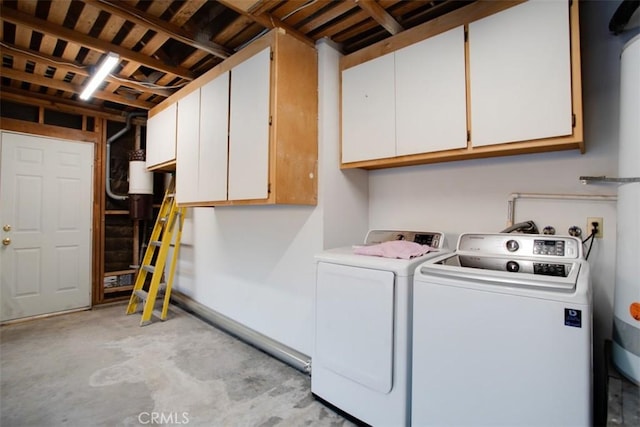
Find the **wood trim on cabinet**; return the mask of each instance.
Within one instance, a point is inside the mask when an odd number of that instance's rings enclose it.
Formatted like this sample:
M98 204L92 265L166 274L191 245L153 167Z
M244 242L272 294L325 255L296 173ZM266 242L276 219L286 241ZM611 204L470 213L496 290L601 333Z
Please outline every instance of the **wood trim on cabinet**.
M572 94L572 107L575 120L572 139L578 146L570 148L579 148L581 154L585 154L585 149L583 131L583 110L582 89L581 66L580 34L579 17L579 1L569 1L570 8L569 13L571 34L570 35L571 74Z
M275 118L271 124L270 153L270 195L275 203L282 204L317 205L318 113L317 96L309 96L318 92L318 70L316 49L292 37L284 37L284 33L276 33L277 43L274 44L271 80L271 116Z

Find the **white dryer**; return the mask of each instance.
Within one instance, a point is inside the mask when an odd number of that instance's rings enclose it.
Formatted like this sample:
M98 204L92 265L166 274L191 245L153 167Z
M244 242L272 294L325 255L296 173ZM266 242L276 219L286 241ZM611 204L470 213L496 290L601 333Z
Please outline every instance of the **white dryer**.
M583 258L582 243L578 238L542 235L486 234L467 234L460 235L456 252L428 260L416 270L414 285L413 373L412 386L412 421L414 426L481 426L592 426L592 310L589 265Z
M435 249L426 254L410 259L398 259L354 254L354 247L338 248L325 251L316 256L317 266L315 309L316 337L312 361L311 390L315 396L357 419L373 426L405 426L410 424L411 328L412 289L414 272L417 266L430 258L441 254L445 244L444 233L389 230L371 230L363 243L369 247L380 243L401 240L427 245Z

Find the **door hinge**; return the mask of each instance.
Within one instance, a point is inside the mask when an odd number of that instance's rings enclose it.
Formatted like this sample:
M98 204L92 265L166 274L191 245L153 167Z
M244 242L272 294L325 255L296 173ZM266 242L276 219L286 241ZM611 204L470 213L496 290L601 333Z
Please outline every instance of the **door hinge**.
M575 129L576 125L576 115L574 114L572 114L572 127L574 127Z
M273 60L273 51L271 51L270 54L270 60Z
M470 142L471 138L471 134L470 131L467 131L467 142Z
M269 116L269 126L273 125L272 124L272 116Z
M468 42L468 26L465 25L464 28L464 42Z
M268 194L271 194L271 183L268 183L268 188L267 190Z

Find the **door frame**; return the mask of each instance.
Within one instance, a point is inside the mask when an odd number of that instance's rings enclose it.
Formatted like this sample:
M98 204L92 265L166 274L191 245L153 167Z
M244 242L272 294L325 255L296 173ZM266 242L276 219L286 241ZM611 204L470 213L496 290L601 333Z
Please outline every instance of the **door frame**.
M106 154L106 127L103 119L96 117L94 121L94 131L89 131L67 128L12 119L0 118L0 130L42 137L60 139L72 141L92 143L94 147L93 186L92 227L91 240L91 307L104 301L102 285L103 273L104 216L105 196L104 190L105 186L105 174L104 161Z

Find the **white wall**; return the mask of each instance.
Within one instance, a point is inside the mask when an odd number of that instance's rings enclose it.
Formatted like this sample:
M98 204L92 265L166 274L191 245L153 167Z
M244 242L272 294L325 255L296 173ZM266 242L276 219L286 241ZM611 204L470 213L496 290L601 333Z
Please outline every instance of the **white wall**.
M368 224L368 178L366 172L360 170L341 173L339 166L339 81L338 66L339 54L325 42L318 45L319 57L319 132L318 203L317 207L299 206L235 206L188 209L175 283L175 289L204 305L244 325L309 356L313 350L315 273L314 255L326 248L352 244L364 239Z

